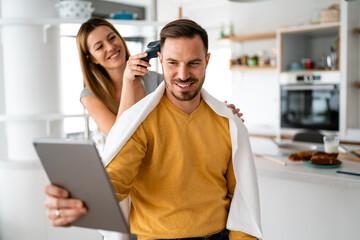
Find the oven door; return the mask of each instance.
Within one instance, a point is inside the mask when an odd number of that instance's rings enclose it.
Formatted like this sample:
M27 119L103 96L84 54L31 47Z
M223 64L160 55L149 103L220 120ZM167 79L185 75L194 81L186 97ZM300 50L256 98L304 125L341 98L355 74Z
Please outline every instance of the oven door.
M301 85L295 84L290 85L281 85L281 104L280 108L281 112L281 128L294 128L339 131L339 84L305 84Z

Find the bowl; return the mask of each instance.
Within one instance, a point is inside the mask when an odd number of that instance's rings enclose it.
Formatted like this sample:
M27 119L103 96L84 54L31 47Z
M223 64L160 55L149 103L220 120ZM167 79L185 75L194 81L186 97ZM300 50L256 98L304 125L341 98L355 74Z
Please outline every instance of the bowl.
M55 6L58 10L60 19L61 18L78 19L90 18L92 13L95 9L91 8L92 2L88 1L79 1L70 0L66 1L62 1L58 2Z
M128 20L135 20L137 18L137 14L135 13L128 13L124 10L120 11L122 12L112 13L109 14L109 15L111 19L115 19Z

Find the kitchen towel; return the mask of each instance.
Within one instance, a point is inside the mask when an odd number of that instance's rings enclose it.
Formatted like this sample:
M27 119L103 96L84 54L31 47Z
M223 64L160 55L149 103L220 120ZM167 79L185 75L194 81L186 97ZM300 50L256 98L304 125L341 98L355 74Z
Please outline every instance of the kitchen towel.
M227 223L227 229L237 231L241 231L256 237L262 240L259 199L257 176L248 134L248 132L241 119L232 113L231 109L227 108L225 103L219 101L213 97L204 89L201 89L201 95L205 102L219 115L228 118L230 130L232 147L232 158L236 180L236 184L233 199L231 203ZM157 89L122 114L110 131L102 155L103 164L107 166L132 135L141 123L145 120L148 115L157 105L164 94L165 88L164 82L162 82ZM113 232L100 230L106 240L122 239L121 234Z

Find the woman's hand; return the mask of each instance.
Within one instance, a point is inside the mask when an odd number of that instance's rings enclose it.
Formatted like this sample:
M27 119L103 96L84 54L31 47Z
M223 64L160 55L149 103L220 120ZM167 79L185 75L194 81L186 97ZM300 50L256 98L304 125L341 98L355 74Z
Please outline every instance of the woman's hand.
M78 219L87 212L87 210L82 201L75 199L68 198L69 194L65 189L58 187L54 185L47 185L44 190L47 196L46 200L45 200L44 204L47 209L47 216L50 220L53 226L62 227L68 227L74 221Z
M150 67L151 65L147 62L140 59L147 56L147 53L141 53L129 57L129 59L127 62L126 67L124 73L123 79L127 81L134 81L136 76L144 76L149 70L145 67Z
M241 113L239 108L236 108L234 104L227 104L227 107L232 109L233 114L237 114L238 117L241 118L242 122L244 122L244 121L243 117L242 119L243 113ZM227 101L224 102L227 103Z

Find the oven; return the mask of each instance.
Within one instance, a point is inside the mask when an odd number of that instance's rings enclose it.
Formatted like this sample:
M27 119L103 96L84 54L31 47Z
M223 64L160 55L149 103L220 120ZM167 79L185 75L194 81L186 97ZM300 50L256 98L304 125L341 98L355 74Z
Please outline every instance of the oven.
M280 83L280 93L281 97L280 102L280 110L281 114L280 119L280 124L282 129L305 129L318 130L339 131L339 75L320 74L312 74L294 75L282 77Z

